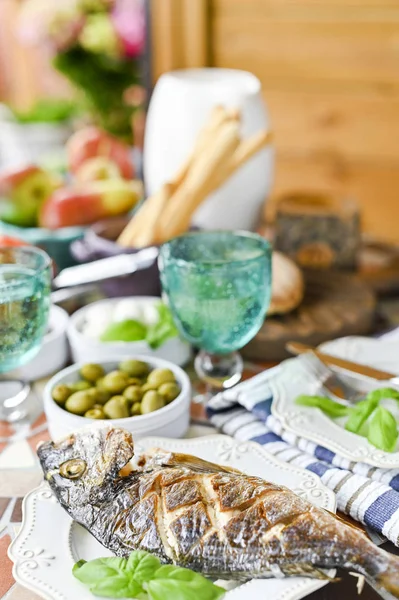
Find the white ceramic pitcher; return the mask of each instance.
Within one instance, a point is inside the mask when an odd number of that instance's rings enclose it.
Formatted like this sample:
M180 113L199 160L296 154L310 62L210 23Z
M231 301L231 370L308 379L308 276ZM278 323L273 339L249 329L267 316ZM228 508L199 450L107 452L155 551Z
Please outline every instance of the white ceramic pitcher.
M167 181L173 177L193 148L197 134L207 119L213 107L220 104L230 108L239 108L242 115L242 136L247 137L269 126L268 114L262 98L260 81L251 73L239 70L212 68L174 71L162 75L157 83L152 96L147 117L144 150L144 175L147 193L152 195ZM207 229L255 229L258 224L262 207L271 187L274 163L274 156L272 148L266 148L257 154L204 202L195 213L193 225Z

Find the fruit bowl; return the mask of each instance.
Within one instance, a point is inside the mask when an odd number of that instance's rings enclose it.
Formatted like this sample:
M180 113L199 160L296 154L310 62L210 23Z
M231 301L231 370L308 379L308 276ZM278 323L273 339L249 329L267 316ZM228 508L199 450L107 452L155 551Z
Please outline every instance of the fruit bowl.
M60 384L70 384L79 380L79 371L83 364L76 364L61 371L49 380L44 391L44 409L50 434L53 439L60 439L82 427L92 424L101 422L124 428L131 432L135 439L155 435L176 438L183 437L188 428L190 415L191 385L187 374L179 367L168 361L146 356L129 356L123 358L128 359L135 359L144 361L152 368L163 368L170 369L174 374L181 391L179 395L171 402L162 408L148 414L120 419L109 419L105 421L95 420L68 412L57 404L52 397L52 388ZM107 373L118 368L119 360L99 362Z
M28 243L41 248L47 252L55 262L59 270L76 264L76 261L70 251L71 244L83 237L87 227L69 227L53 230L37 227L20 227L0 221L0 232L7 235L18 238Z

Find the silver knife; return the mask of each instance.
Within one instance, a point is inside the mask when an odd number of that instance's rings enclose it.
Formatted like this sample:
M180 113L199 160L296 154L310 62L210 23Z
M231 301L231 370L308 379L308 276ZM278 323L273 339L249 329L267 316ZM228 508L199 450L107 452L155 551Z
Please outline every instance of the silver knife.
M110 257L64 269L57 275L53 281L54 287L58 288L71 287L101 281L112 278L128 275L140 270L148 268L154 263L158 256L159 250L157 247L149 247L132 254L121 254L116 256Z
M311 346L293 341L286 344L286 349L293 354L298 355L309 351L313 351L319 359L326 363L346 370L353 373L376 380L385 381L390 381L392 384L399 385L399 378L397 375L368 366L359 364L351 361L326 354Z

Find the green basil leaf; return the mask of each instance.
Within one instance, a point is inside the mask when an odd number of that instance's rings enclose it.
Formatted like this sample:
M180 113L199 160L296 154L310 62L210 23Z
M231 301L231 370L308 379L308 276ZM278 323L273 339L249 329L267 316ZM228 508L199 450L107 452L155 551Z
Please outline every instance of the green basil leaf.
M127 570L130 576L141 586L143 583L152 579L156 572L160 567L160 562L157 557L144 551L133 551L130 555L127 562Z
M147 342L152 349L156 349L163 345L166 340L178 336L178 331L174 323L170 308L163 303L159 303L157 307L159 318L158 322L148 328L146 339Z
M382 388L375 390L371 392L367 395L367 399L374 399L378 401L385 399L394 399L399 401L399 391L393 388L392 388L386 387L388 388Z
M349 408L348 407L333 400L327 397L317 396L300 395L296 398L295 403L304 406L319 408L321 410L331 418L336 418L348 415Z
M369 424L368 441L376 447L387 452L393 452L395 449L398 436L397 424L396 420L390 411L380 406L375 411L371 419Z
M94 585L90 587L90 591L96 596L114 598L137 598L142 591L143 591L140 585L126 573L125 574L112 577L108 577L99 581Z
M345 425L345 429L353 433L360 435L362 430L364 431L363 427L367 420L377 407L378 403L378 399L374 398L369 398L358 403L352 408L352 406L349 410L349 417Z
M112 578L121 574L123 575L126 568L127 562L125 558L111 557L104 558L101 558L89 561L90 562L80 561L75 564L72 570L74 576L83 583L89 585L95 584L100 580L107 578Z
M100 337L100 341L105 342L131 342L145 340L147 333L147 327L139 321L131 319L127 319L122 321L110 324L105 330Z
M225 594L225 590L215 585L203 576L188 569L166 565L157 570L154 579L144 584L144 588L147 592L151 600L216 600L220 598Z

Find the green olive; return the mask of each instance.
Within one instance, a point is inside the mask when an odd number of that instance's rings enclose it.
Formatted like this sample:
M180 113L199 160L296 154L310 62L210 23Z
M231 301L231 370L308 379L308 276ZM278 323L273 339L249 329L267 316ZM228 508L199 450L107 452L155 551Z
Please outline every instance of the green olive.
M141 379L136 377L132 377L130 378L129 379L129 386L134 385L140 386L144 383L143 379Z
M99 389L105 391L106 391L104 385L104 377L100 377L102 378L97 379L95 383L95 386Z
M72 394L72 390L70 389L68 385L63 384L59 384L52 389L52 397L54 401L58 404L63 405L71 394Z
M111 395L111 393L96 387L97 388L92 388L94 392L96 401L97 404L103 405L110 399Z
M148 376L147 380L147 384L153 385L157 388L164 383L171 382L175 382L175 377L173 372L169 369L154 369Z
M92 383L96 382L100 378L104 376L105 372L102 366L98 364L90 364L90 363L82 366L80 370L80 375L86 380Z
M158 387L153 384L149 384L148 382L141 386L142 395L143 394L149 391L153 391L157 389L157 388Z
M81 380L70 384L68 384L69 388L74 392L86 390L92 388L91 384L87 381L85 381Z
M92 409L96 402L94 396L91 392L91 390L83 390L74 393L68 398L65 404L65 408L67 411L77 415L84 415L88 410Z
M168 383L163 383L158 389L158 391L167 403L168 403L174 400L180 393L180 389L178 385L176 383L172 382L166 382Z
M113 396L103 407L106 417L113 419L117 419L129 417L129 412L127 399L122 396Z
M140 402L143 394L141 390L141 387L136 385L130 385L124 390L123 395L128 401L133 403L136 402Z
M141 414L141 404L140 402L136 402L134 403L133 403L130 410L130 414L133 416L137 416Z
M85 417L93 419L105 419L106 417L104 412L102 408L97 408L94 406L93 408L87 411L84 415Z
M155 411L165 406L165 402L162 396L158 392L151 390L144 394L141 404L141 414L147 414Z
M147 375L150 369L148 364L142 361L136 360L126 360L121 362L119 366L120 370L124 371L131 377L143 377Z
M129 376L124 372L115 370L105 375L104 379L102 384L105 390L113 394L118 394L122 392L128 385L129 381Z

